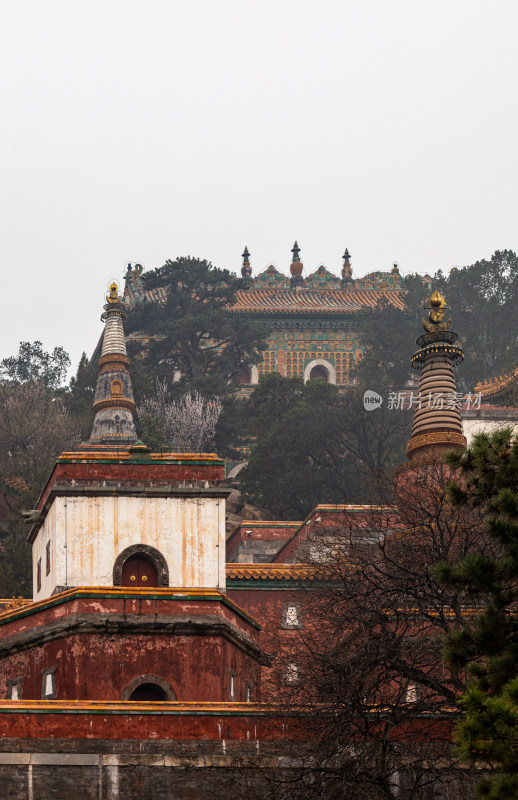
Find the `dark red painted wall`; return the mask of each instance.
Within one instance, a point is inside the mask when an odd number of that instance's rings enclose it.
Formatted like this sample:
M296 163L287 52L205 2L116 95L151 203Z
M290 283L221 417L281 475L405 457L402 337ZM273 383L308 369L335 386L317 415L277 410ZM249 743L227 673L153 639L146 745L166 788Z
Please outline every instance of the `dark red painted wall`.
M195 707L180 709L175 713L169 704L164 704L164 714L159 711L128 714L128 707L120 707L118 712L108 710L104 715L102 707L93 706L91 710L78 708L58 713L42 708L15 713L8 713L0 708L0 739L28 739L32 738L71 739L127 739L154 740L159 739L184 741L205 739L218 741L224 739L273 741L286 738L297 728L296 721L284 718L279 714L249 705L244 707L230 703L219 711Z
M180 701L229 701L230 669L236 674L236 700L245 701L245 687L247 680L253 687L253 699L257 699L257 692L259 668L255 662L229 642L217 636L198 636L138 635L80 634L52 641L27 651L9 656L1 661L2 681L0 685L0 699L7 699L7 681L22 675L22 696L24 700L41 698L43 670L55 667L57 700L121 700L123 690L134 678L149 674L158 676L170 683Z
M229 563L234 556L237 549L242 541L277 541L280 547L282 542L286 541L296 530L293 526L287 527L248 527L244 522L233 532L226 542L226 558ZM247 535L247 530L251 530L251 535Z
M51 488L57 480L98 483L103 481L114 482L120 482L126 485L138 483L169 482L174 483L180 481L194 482L199 481L208 481L213 484L222 481L224 477L224 467L219 464L177 464L164 464L159 462L152 464L118 463L84 463L71 461L56 464L43 493L37 504L38 510L42 507Z
M236 700L246 700L246 683L251 686L253 700L259 699L260 669L254 654L218 632L218 625L229 628L237 638L241 635L252 641L257 637L257 628L217 597L206 599L177 599L110 596L104 597L101 592L92 597L72 596L67 602L43 604L32 613L16 615L0 624L0 641L5 645L36 630L40 632L72 622L88 625L90 616L95 624L104 621L105 630L81 633L80 627L63 632L63 636L0 658L0 698L7 698L7 681L21 676L23 699L41 699L42 671L56 667L57 699L120 700L124 689L134 678L149 674L158 676L170 683L179 701L230 701L230 670L235 674ZM193 632L188 634L180 630L178 634L160 631L160 625L174 623L176 618L181 625L192 620ZM146 632L134 632L121 629L127 623L145 624Z

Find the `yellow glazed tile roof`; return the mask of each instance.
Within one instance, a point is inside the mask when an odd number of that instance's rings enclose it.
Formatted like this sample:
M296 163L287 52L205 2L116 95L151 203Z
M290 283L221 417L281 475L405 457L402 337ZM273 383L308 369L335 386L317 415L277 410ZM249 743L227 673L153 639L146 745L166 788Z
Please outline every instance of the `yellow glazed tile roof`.
M253 563L249 564L227 564L226 570L227 578L231 579L260 580L318 580L330 575L331 570L327 567L323 567L319 565L301 564L262 564Z
M232 309L233 311L252 314L298 314L309 315L315 313L329 315L348 315L375 308L384 301L397 308L404 309L404 294L398 291L382 289L377 289L345 292L337 289L318 290L306 289L295 291L288 289L266 288L238 292L236 302Z
M505 391L511 389L518 393L518 365L512 372L481 382L475 386L475 393L480 393L485 398L493 398L505 393Z

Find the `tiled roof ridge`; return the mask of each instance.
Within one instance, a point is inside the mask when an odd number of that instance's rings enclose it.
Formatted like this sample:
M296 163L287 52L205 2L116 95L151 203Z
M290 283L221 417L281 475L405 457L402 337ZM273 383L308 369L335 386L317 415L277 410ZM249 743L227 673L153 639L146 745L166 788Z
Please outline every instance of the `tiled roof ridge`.
M254 563L246 564L243 563L239 564L227 564L226 570L227 578L234 579L259 579L266 580L270 579L307 580L317 580L326 577L330 577L334 571L331 565L297 564L273 564L275 563L261 564Z
M305 314L317 312L330 315L348 313L354 314L360 311L373 309L383 300L400 309L404 308L403 292L385 288L345 291L338 289L324 289L302 288L296 292L290 289L278 289L269 287L250 290L238 290L237 299L231 310L238 312L258 313Z
M353 280L344 285L340 278L322 264L306 276L305 281L294 290L290 285L290 277L280 271L271 263L265 270L254 277L247 289L238 290L237 300L232 310L248 313L307 313L313 311L328 314L354 313L363 308L374 308L383 299L395 306L402 309L404 305L403 297L405 293L399 275L395 277L392 272L374 271ZM124 302L128 308L144 300L157 303L165 303L168 291L166 287L143 288L141 273L137 274L131 280L127 280L124 295Z
M518 365L511 371L478 383L474 388L475 393L480 393L484 397L493 397L497 396L503 391L511 386L515 381L517 384L517 390L518 388Z
M260 625L252 615L218 588L183 587L137 587L108 585L106 586L79 586L66 589L49 597L35 601L30 599L18 601L15 607L0 607L0 625L21 614L24 615L46 609L48 607L61 604L70 600L95 597L110 598L120 598L130 595L131 597L161 600L181 601L186 599L205 600L211 601L216 600L231 608L255 627L259 629Z
M299 526L282 545L277 554L276 558L280 557L284 550L286 550L297 537L302 533L305 539L306 534L304 533L312 519L319 511L336 512L375 512L394 513L395 506L366 504L319 504L314 508L300 524Z
M273 520L269 521L261 520L248 520L244 519L240 522L238 527L244 525L254 527L297 527L301 525L301 521L295 521Z

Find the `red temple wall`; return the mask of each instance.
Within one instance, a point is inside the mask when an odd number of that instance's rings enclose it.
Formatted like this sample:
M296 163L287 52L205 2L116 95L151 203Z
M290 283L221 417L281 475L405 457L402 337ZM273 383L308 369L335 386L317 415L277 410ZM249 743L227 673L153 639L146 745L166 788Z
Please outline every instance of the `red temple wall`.
M119 701L126 686L134 679L144 675L155 675L170 684L179 700L187 702L198 701L202 702L230 700L230 671L235 672L236 701L246 701L246 684L250 683L253 699L257 701L259 668L255 661L227 641L217 636L125 635L100 634L78 634L51 641L25 651L8 656L1 661L3 680L0 684L0 699L7 699L7 680L22 676L22 696L24 700L41 699L43 670L55 667L56 692L58 700L96 700Z

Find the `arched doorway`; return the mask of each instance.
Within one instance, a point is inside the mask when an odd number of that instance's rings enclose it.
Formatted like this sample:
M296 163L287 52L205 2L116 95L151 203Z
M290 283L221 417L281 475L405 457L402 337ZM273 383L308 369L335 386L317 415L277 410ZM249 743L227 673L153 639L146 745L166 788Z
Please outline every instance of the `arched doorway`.
M140 587L156 587L159 585L158 580L158 573L154 564L143 555L139 554L126 559L122 567L122 576L121 585L125 586Z
M310 372L309 379L310 381L319 379L327 382L329 378L326 368L321 365L317 365L312 368Z
M124 701L158 702L163 701L173 701L177 700L177 696L171 685L164 679L158 676L150 674L146 674L135 677L123 690L121 699Z
M145 683L136 687L131 694L129 698L130 701L151 702L159 702L167 700L165 691L158 685L150 683Z
M329 361L319 358L311 361L307 364L304 370L304 382L320 379L332 384L336 384L336 372L333 364Z
M123 586L161 587L169 585L169 575L168 566L165 558L157 549L145 544L140 543L127 547L118 555L113 568L113 586Z
M252 382L251 372L249 368L245 368L235 377L236 384L241 385L250 385Z

